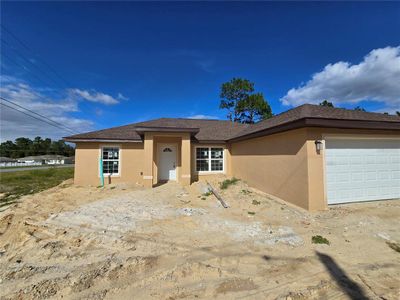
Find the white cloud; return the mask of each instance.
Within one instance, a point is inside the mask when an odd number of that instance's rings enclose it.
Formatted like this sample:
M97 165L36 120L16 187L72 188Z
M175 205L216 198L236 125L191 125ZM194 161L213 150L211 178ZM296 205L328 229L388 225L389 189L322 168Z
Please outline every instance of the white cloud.
M218 117L209 115L198 114L196 115L192 115L187 117L187 118L192 119L218 119Z
M366 55L361 63L353 65L347 62L339 62L332 64L328 64L322 71L315 74L312 77L307 83L296 88L290 89L284 97L279 100L285 105L296 106L305 103L313 103L317 104L326 99L336 104L354 104L366 100L381 102L385 106L384 111L392 110L400 107L400 46L375 49Z
M109 105L118 104L119 100L111 96L110 95L95 91L96 90L90 91L78 89L70 89L69 91L71 96L77 96L91 102L95 102L104 104ZM119 92L118 96L122 96L123 97Z
M0 89L0 95L6 99L31 110L52 120L71 128L73 132L79 132L93 130L93 122L89 120L72 117L68 114L78 111L78 103L76 99L67 98L58 100L47 96L36 89L24 83L11 81L13 83L5 84L3 80ZM35 119L8 107L0 105L0 140L2 141L14 139L21 136L32 138L36 136L49 137L53 139L58 139L64 136L73 134L70 131L64 130ZM2 101L2 103L15 108L23 112L24 110L8 102Z
M121 100L129 100L129 98L124 96L122 93L118 93L117 98Z

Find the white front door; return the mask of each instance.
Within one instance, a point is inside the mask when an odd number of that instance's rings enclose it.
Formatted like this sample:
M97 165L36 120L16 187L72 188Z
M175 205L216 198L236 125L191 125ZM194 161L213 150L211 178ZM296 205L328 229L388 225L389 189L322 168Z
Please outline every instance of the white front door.
M400 198L400 139L327 139L325 156L326 164L326 174L327 196L328 204Z
M176 145L172 144L161 144L159 145L158 154L158 160L159 164L158 169L158 179L161 180L176 180L176 170L177 156L176 149L177 149Z

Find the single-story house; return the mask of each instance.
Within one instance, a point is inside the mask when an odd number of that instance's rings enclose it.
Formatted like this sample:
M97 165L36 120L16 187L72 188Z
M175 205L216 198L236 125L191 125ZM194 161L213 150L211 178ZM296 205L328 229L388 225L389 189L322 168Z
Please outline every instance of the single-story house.
M40 155L36 156L29 156L17 159L19 163L20 162L28 164L38 163L43 164L53 165L64 164L64 162L67 158L67 157L60 155Z
M173 180L188 185L199 179L222 173L246 181L249 185L311 211L326 209L328 204L385 199L400 198L400 117L383 114L305 104L255 124L238 124L231 121L163 118L65 137L66 141L76 143L75 164L75 183L81 185L98 185L101 171L114 182L135 182L151 187L162 181ZM100 157L103 163L100 171Z
M0 157L0 167L13 166L17 161L17 160L7 157Z
M12 162L16 162L16 159L14 159L7 157L0 157L0 163Z

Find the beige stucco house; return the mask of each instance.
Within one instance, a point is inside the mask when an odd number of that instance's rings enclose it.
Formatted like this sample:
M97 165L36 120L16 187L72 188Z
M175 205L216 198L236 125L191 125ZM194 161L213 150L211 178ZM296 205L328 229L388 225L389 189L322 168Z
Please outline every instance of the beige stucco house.
M150 188L160 182L168 180L176 180L186 186L197 180L218 174L225 174L245 181L252 186L308 210L319 210L326 209L328 204L350 202L400 198L400 117L396 116L312 105L306 104L258 123L249 125L217 120L176 119L164 118L65 137L66 141L76 143L75 183L79 185L99 185L101 171L105 175L106 183L130 182L142 184ZM102 171L99 162L101 158L103 165Z

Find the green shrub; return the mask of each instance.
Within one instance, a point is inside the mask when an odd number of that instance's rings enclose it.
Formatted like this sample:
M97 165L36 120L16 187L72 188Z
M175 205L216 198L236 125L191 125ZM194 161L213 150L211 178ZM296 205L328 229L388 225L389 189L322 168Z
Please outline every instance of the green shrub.
M255 215L257 213L250 211L248 211L248 214L251 215Z
M222 189L226 189L231 185L235 184L240 180L234 177L233 178L224 180L224 181L220 183L220 188Z
M317 235L312 237L312 243L317 244L325 244L330 245L330 244L329 240L325 238L320 235Z
M259 205L262 203L260 201L254 200L252 202L253 205Z
M240 191L245 195L251 194L252 192L246 189L244 189Z

